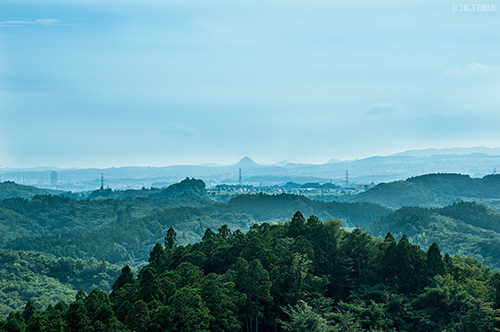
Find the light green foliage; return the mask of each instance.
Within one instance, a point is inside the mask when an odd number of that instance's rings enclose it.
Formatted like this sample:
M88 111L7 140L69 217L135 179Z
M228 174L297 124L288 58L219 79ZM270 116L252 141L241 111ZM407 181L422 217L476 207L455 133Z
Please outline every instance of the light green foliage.
M296 302L303 298L303 294L304 282L308 276L310 270L312 265L312 261L308 259L307 254L294 253L292 261L291 272L293 279L293 284L295 291Z
M320 314L316 312L304 301L300 301L297 305L288 307L282 309L290 318L290 320L282 322L283 329L286 331L297 332L301 331L316 332L324 332L328 331L328 327L326 319Z
M480 299L475 299L459 284L449 275L442 276L438 275L434 277L433 282L415 301L414 306L416 310L419 310L426 319L418 322L421 327L430 330L453 330L457 329L465 331L492 331L497 323L498 317L498 313Z
M414 207L405 207L394 212L369 227L373 235L382 236L389 232L397 238L407 233L409 241L425 248L430 247L434 241L443 252L453 255L462 255L476 258L496 270L500 269L500 213L489 210L485 207L474 203L466 202L460 202L441 209L429 209ZM437 273L443 269L437 265L433 267ZM431 264L439 264L438 260Z
M51 255L32 252L21 252L0 249L0 306L0 316L5 316L12 310L18 310L24 307L24 303L31 299L39 309L45 307L50 303L54 303L60 300L68 301L74 298L77 289L83 288L89 291L96 287L109 291L110 285L117 276L120 268L105 262L99 262L94 259L86 260L78 260L70 258L57 258Z

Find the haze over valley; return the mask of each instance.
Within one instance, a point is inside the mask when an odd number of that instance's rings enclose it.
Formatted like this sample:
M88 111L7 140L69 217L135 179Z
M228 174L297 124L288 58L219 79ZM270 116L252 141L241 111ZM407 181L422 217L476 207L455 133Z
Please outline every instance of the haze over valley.
M161 167L144 167L134 166L124 167L79 169L75 168L65 169L54 167L44 167L17 169L13 168L0 168L2 180L39 187L67 191L90 191L99 188L101 184L101 174L104 178L105 186L114 189L135 189L155 187L165 187L188 177L202 178L210 189L221 184L234 185L247 185L257 187L279 186L291 182L300 184L311 183L330 183L340 187L360 186L405 179L414 176L432 173L457 173L469 175L473 177L482 177L496 172L497 166L500 172L500 149L488 148L451 148L449 149L434 149L407 151L387 156L374 156L368 158L344 161L333 159L323 164L281 162L274 164L260 164L247 157L230 165L207 164L195 165L176 165ZM346 186L346 171L348 172Z

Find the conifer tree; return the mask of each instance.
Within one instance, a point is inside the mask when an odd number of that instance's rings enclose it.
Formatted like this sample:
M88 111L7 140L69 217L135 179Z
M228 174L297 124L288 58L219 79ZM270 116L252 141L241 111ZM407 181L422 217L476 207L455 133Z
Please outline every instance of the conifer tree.
M437 274L443 275L447 272L446 271L445 265L441 255L440 249L436 242L433 242L429 248L428 252L427 253L427 267L430 278L431 277L435 276Z
M289 230L288 232L289 236L294 237L298 236L298 235L302 234L302 233L304 229L304 225L306 221L303 215L300 211L297 211L292 218L290 222Z
M117 278L112 287L113 293L116 293L119 289L125 285L134 283L133 282L133 274L129 266L125 265L121 271L121 275Z
M169 230L168 228L167 234L165 238L165 249L168 250L173 250L177 245L177 240L176 236L177 234L173 226L170 226Z

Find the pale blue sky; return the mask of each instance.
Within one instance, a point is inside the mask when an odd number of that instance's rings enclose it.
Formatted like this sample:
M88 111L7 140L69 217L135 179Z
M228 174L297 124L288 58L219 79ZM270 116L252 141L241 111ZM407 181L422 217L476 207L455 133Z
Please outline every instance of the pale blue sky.
M215 0L109 1L1 0L0 5L0 167L25 167L45 165L64 167L104 167L130 165L198 164L208 162L232 163L247 155L261 164L282 161L322 163L332 158L349 159L388 154L410 149L464 146L500 146L500 4L488 13L469 6L469 11L457 12L467 1L363 1L283 0L223 1Z

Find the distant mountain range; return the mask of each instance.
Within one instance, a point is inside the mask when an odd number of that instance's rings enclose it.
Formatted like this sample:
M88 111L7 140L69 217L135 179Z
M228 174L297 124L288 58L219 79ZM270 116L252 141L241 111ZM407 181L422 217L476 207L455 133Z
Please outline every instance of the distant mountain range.
M343 161L333 159L324 164L298 164L284 161L273 165L260 164L247 157L232 165L205 164L201 165L181 165L161 167L116 167L104 169L60 169L48 167L41 167L29 169L1 169L3 181L8 180L33 186L70 191L91 191L99 188L101 184L101 173L104 177L104 185L113 189L136 189L154 187L162 188L188 177L202 179L210 187L220 184L239 184L239 170L241 169L242 183L247 185L262 186L281 184L289 182L301 183L314 182L346 185L346 170L349 173L347 185L377 183L401 180L423 174L436 173L455 173L466 174L476 178L495 173L497 166L500 171L500 148L489 148L479 147L472 148L432 149L408 151L387 156L376 156L357 160ZM58 174L58 183L50 182L50 174L54 169Z
M420 157L424 156L447 155L460 155L477 154L496 155L500 155L500 148L476 147L471 147L467 148L455 147L457 148L439 149L435 149L433 148L417 150L411 150L399 153L394 154L391 156L415 156Z

